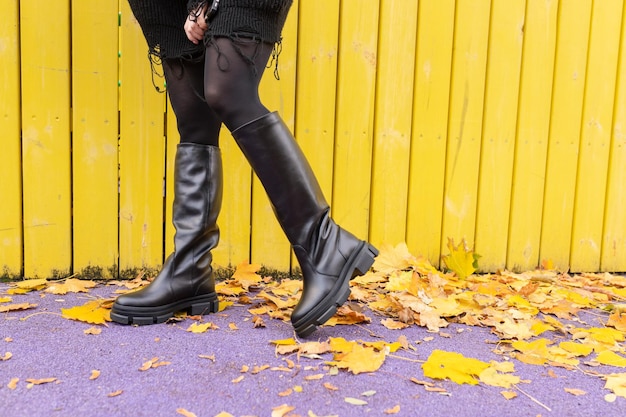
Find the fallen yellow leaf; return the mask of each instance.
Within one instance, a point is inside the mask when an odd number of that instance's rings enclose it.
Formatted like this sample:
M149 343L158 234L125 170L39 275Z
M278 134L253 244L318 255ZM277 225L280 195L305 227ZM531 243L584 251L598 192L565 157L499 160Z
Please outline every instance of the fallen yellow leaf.
M67 309L61 309L63 318L81 321L93 324L103 324L110 320L110 310L102 307L102 301L94 300L95 301L90 301L81 306L78 306Z
M273 407L272 410L271 417L282 417L286 415L295 409L295 407L294 406L290 406L286 404L281 405L276 407Z
M518 395L516 392L512 391L502 391L501 394L505 399L510 400L517 397Z
M476 359L464 357L462 354L454 352L448 352L440 350L434 350L422 367L425 376L436 379L449 379L458 384L469 384L474 385L478 384L478 377L483 371L489 367L488 363Z
M14 304L11 304L0 306L0 313L12 311L14 311L30 309L37 307L37 304L27 303L18 303Z
M214 327L213 323L209 322L200 324L200 323L193 322L186 330L188 332L199 334L200 333L204 333L209 329L213 329Z
M605 350L607 351L600 352L597 356L595 360L599 363L612 366L619 367L626 367L626 358L615 353L611 351Z
M49 284L45 291L45 292L57 295L63 295L69 292L75 293L82 292L88 292L88 290L97 286L97 283L93 281L83 280L72 278L70 278L61 283L53 283Z
M478 256L472 251L467 248L467 245L464 239L455 247L453 239L449 238L448 241L448 248L451 254L442 256L442 259L448 269L454 272L460 279L464 279L473 274L477 270L474 266Z

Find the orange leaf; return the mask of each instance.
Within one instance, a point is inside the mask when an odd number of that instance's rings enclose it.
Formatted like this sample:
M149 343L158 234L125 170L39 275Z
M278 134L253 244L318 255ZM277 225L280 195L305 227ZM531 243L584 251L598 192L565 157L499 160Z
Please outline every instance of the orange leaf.
M569 388L564 388L564 391L576 396L581 396L587 394L587 392L583 390L579 389Z
M398 404L392 408L384 410L384 413L387 414L396 414L400 412L400 405Z
M182 415L186 417L197 417L196 414L187 410L182 408L178 408L176 411L177 413Z

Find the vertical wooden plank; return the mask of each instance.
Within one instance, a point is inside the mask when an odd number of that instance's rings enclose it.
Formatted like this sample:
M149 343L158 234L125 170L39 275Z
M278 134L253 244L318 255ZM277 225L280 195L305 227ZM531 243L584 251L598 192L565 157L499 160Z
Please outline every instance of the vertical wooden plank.
M251 228L252 176L251 168L227 129L223 126L220 135L220 147L223 159L224 179L224 189L222 209L218 219L218 225L220 229L220 243L213 252L214 266L223 267L235 266L244 261L250 261ZM259 202L258 208L267 216L267 220L272 226L272 230L280 243L278 250L282 254L283 264L279 263L285 271L289 270L289 245L275 219L262 187L257 181L255 189ZM262 234L254 237L260 250L265 250L269 252L271 248L261 248ZM261 224L264 220L258 220L255 224L258 228L259 233L267 228L267 223ZM254 260L265 265L264 253Z
M372 194L370 232L370 241L375 245L386 243L394 244L405 242L407 210L413 88L415 60L413 54L416 44L418 3L414 1L394 0L381 0L379 28L378 61L374 134L374 150L372 174Z
M522 270L533 268L538 265L540 234L545 170L551 101L552 82L556 36L557 2L550 0L528 0L524 30L525 36L523 49L519 109L518 114L513 175L507 259L507 269Z
M551 260L559 270L568 270L576 179L576 175L579 147L584 88L587 60L587 49L591 16L591 0L583 1L562 1L559 11L553 94L547 159L539 260Z
M117 277L118 237L118 94L117 88L118 76L118 3L110 1L100 2L72 2L72 44L73 172L73 246L74 272L97 278Z
M610 143L614 101L617 63L618 56L615 52L619 47L623 2L619 0L594 1L593 7L585 92L585 99L583 113L583 120L578 168L572 237L571 259L570 263L572 271L597 271L600 267L603 222L604 218Z
M442 231L442 250L447 251L447 239L452 238L457 242L464 238L473 247L477 200L479 161L482 129L485 77L489 26L490 4L489 0L459 0L457 3L451 81L450 106L448 130L449 134L446 156L446 166Z
M508 235L509 214L516 125L524 25L525 0L494 0L492 4L484 114L484 122L480 161L479 187L477 208L475 250L481 255L480 266L482 270L494 271L505 267Z
M416 54L413 120L409 182L409 189L406 239L408 246L412 253L426 256L435 265L439 265L441 250L441 228L445 170L445 163L451 65L454 30L455 0L421 0L419 4L419 12L417 29L418 33Z
M332 213L334 218L340 225L361 238L367 238L369 229L369 217L371 170L375 95L375 80L376 76L379 0L346 0L341 2L337 86Z
M25 0L20 2L21 30L22 105L22 128L24 232L24 275L29 278L37 277L66 276L71 270L71 212L70 111L70 1L46 2Z
M22 275L22 198L20 116L20 82L19 41L19 4L13 0L0 0L0 8L3 12L0 17L0 60L3 64L0 68L0 89L2 96L0 103L0 132L2 132L2 150L0 157L0 193L3 199L3 206L0 212L0 277L16 278Z
M163 262L164 170L164 129L165 95L157 92L152 82L151 69L147 58L147 45L139 27L126 1L121 1L120 111L120 143L119 147L120 175L120 209L119 218L120 271L122 275L133 274L136 268L156 268Z
M174 239L175 229L172 222L172 214L174 195L174 167L177 147L180 141L180 137L177 126L177 120L168 97L166 100L166 143L165 150L166 154L165 161L165 175L164 220L164 256L167 257L174 249Z
M622 28L619 51L619 65L617 75L615 108L611 142L606 205L602 245L601 270L613 272L626 271L626 211L623 207L626 207L626 166L626 29L626 7L622 12Z
M282 51L279 58L279 68L280 80L275 79L271 68L265 71L260 90L261 98L268 109L278 111L281 116L293 132L295 117L296 73L297 57L299 5L307 0L302 0L293 4L283 31ZM290 245L274 216L270 203L262 186L255 176L252 191L252 218L251 257L252 262L260 263L268 267L285 271L290 269ZM233 170L231 175L237 175L242 182L237 189L241 190L246 181L245 170ZM245 212L241 210L237 220L244 226ZM236 237L244 236L245 230L240 228L236 233Z

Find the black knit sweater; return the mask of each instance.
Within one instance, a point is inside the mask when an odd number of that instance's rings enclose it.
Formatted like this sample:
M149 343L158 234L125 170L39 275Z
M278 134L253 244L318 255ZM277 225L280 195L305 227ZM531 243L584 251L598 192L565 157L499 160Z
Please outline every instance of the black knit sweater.
M148 44L151 54L162 59L171 58L193 58L201 55L204 50L204 44L197 45L188 40L184 31L184 24L190 12L210 0L128 0L134 14L141 27ZM293 0L220 0L218 11L209 22L209 28L206 35L207 40L217 37L232 37L236 35L252 36L266 42L275 43L280 41L280 35L289 9Z

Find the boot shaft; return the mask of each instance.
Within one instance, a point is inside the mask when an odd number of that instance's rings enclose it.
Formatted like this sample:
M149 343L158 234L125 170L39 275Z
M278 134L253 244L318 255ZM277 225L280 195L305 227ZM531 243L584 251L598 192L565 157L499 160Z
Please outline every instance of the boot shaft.
M268 196L275 214L281 226L292 245L308 246L312 234L321 220L328 213L329 208L320 186L305 156L286 125L277 113L273 111L234 130L232 134L243 153L261 182Z

